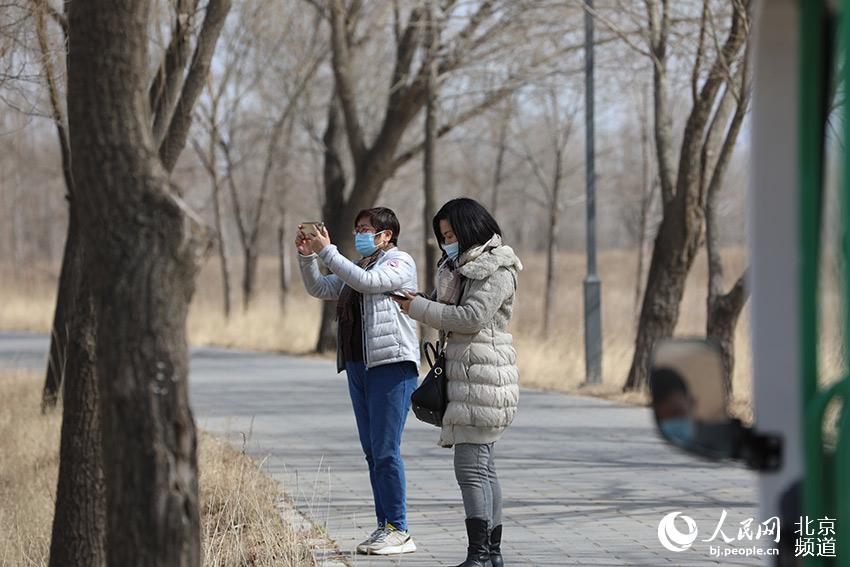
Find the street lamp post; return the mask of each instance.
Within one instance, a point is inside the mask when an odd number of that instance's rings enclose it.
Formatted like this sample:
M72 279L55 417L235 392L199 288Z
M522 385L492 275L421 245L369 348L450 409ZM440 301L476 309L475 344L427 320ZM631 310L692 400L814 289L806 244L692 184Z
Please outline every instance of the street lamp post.
M594 63L593 32L593 0L585 0L585 106L586 160L586 239L587 273L584 283L584 325L586 384L599 384L602 380L601 303L601 282L596 271L596 235L595 228L596 212L595 189L594 108Z

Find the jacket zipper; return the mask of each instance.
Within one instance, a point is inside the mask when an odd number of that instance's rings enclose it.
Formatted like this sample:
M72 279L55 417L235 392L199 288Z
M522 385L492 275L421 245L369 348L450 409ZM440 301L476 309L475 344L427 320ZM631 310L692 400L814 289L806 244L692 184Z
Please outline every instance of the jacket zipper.
M366 294L361 294L360 306L361 314L361 339L363 355L364 361L367 369L369 364L368 358L368 354L366 332L366 328L365 309L364 305L366 298Z
M365 366L367 369L369 366L367 343L365 309L365 303L367 294L361 294L360 308L361 312L361 331L363 355ZM367 267L367 271L371 269L374 265L376 265L380 258L380 255L371 265Z

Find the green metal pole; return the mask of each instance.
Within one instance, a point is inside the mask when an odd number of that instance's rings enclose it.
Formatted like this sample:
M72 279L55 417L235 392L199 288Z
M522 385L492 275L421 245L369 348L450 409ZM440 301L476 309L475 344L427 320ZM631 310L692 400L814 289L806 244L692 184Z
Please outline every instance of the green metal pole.
M842 407L838 426L838 437L835 450L831 492L835 502L836 552L838 567L850 567L850 524L850 485L850 417L850 412L847 407L850 391L850 378L844 377L839 383L836 389L841 397ZM844 127L843 138L842 215L844 263L845 339L845 348L850 340L850 278L850 218L850 121L849 106L847 96L850 79L850 23L847 16L850 12L850 0L844 0L842 8L843 18L839 43L842 63L840 80L844 87L843 116Z

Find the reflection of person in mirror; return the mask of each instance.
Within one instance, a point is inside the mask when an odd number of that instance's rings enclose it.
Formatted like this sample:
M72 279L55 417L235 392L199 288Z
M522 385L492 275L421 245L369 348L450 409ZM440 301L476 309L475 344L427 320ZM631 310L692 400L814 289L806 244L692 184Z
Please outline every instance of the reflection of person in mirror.
M692 414L696 401L690 396L687 388L681 376L674 370L667 368L662 368L653 371L651 383L654 409L657 422L661 431L670 441L682 445L687 445L694 439L694 426Z

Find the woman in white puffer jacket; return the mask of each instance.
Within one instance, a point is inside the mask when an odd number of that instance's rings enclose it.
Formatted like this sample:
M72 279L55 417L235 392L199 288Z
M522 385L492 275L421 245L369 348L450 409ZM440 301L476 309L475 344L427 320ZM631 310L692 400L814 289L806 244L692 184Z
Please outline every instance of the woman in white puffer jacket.
M460 198L447 202L433 219L435 235L444 252L438 268L434 301L408 293L408 300L398 300L402 309L412 318L441 331L446 343L446 376L448 380L448 404L442 423L440 446L454 447L455 473L463 496L469 545L467 559L460 567L501 567L501 491L493 461L494 445L516 415L519 393L516 354L507 326L511 318L517 282L517 272L522 269L521 262L510 247L502 244L500 226L484 207L472 199Z

